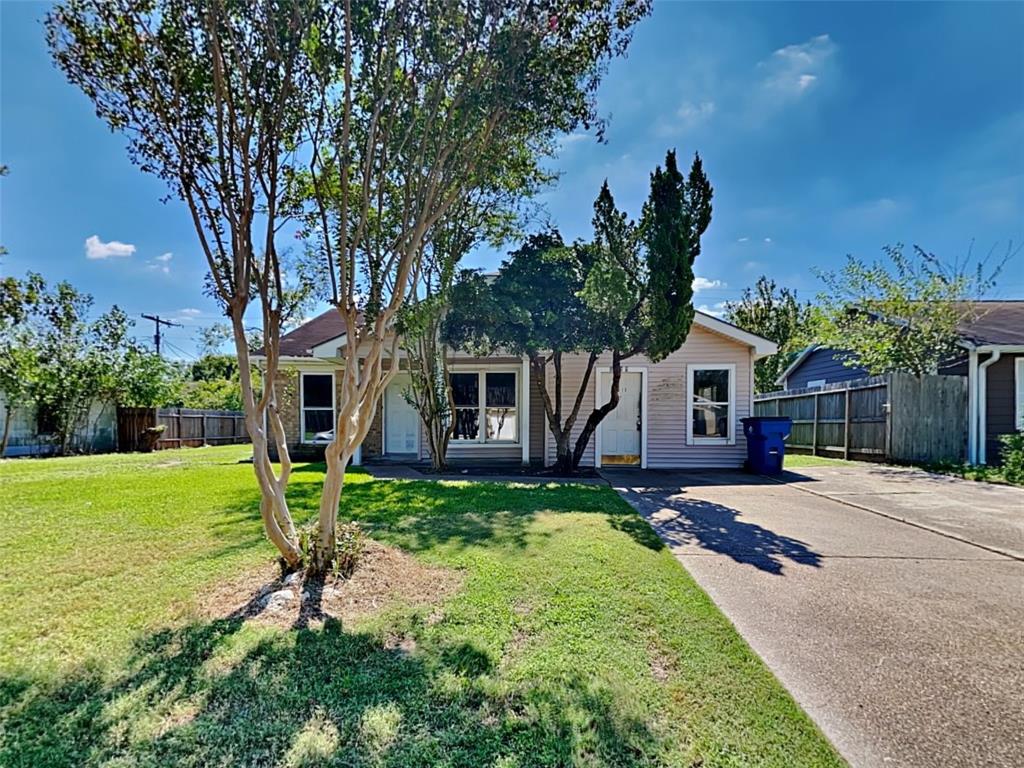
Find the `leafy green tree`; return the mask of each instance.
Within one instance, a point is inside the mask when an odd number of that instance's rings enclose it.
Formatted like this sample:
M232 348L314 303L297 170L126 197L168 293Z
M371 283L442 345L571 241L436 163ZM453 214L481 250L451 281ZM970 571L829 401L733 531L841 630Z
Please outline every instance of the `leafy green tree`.
M960 356L960 327L979 316L979 307L973 303L990 290L1013 251L1009 248L1005 258L992 267L987 258L974 263L956 261L949 263L917 246L908 254L902 244L884 247L885 258L868 263L849 255L841 270L815 272L826 286L811 314L811 332L818 343L849 351L843 364L865 368L872 376L899 370L919 376L936 372L940 364Z
M700 250L700 239L710 222L712 190L697 156L687 179L678 172L674 152L668 152L664 169L659 166L651 176L651 192L638 225L617 209L606 182L594 204L594 241L566 246L557 232L543 233L530 238L502 264L492 284L478 274L464 275L457 286L445 332L450 344L480 353L502 350L529 357L532 371L544 384L540 391L548 425L556 445L556 471L566 474L576 471L588 444L601 421L617 407L623 362L639 354L657 362L683 345L693 319L692 295L693 263ZM591 409L576 440L570 439L590 387L598 358L610 352L612 375L609 400ZM586 355L586 366L576 392L563 392L563 365L566 354ZM546 372L552 367L551 383Z
M335 549L338 510L346 464L363 439L393 371L382 362L396 347L390 330L416 279L424 243L433 227L473 191L489 185L513 163L537 164L561 131L597 124L595 93L609 58L625 52L633 25L649 11L649 0L580 0L569 7L555 0L358 3L341 2L227 3L193 0L66 0L47 16L50 47L60 68L93 101L99 116L128 137L130 155L145 170L157 174L187 204L209 266L212 286L232 324L265 529L289 568L298 567L303 557L285 496L291 468L275 394L285 280L275 238L286 218L299 215L304 239L320 255L327 294L345 322L347 339L335 438L329 446L313 570L328 568ZM255 300L263 322L266 380L258 398L251 380L244 316ZM281 460L280 474L270 464L267 422Z
M4 426L0 438L0 458L4 455L8 445L14 409L31 405L32 386L39 370L39 359L29 330L25 324L38 305L40 292L45 288L41 275L30 273L23 281L10 276L0 280L0 398L3 402L4 412Z
M759 393L777 390L776 381L802 347L808 343L808 328L810 304L799 302L796 292L784 287L780 289L774 281L761 275L753 288L745 288L739 301L725 303L725 319L745 330L775 342L779 346L776 354L759 359L755 364L755 391Z

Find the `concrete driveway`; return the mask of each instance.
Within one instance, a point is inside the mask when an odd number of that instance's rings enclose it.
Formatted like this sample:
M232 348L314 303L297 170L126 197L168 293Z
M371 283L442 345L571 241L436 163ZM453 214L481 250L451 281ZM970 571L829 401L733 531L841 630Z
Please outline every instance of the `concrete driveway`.
M786 475L783 483L731 472L606 472L607 479L640 512L853 766L1024 766L1024 563L1020 559L1024 492L880 467L809 469Z

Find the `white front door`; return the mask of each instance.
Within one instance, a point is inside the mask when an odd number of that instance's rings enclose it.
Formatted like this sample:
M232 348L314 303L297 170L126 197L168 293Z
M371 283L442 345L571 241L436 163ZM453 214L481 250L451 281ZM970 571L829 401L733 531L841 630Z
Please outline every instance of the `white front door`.
M409 388L409 375L398 374L390 383L385 393L385 436L384 453L389 454L414 454L418 452L418 429L419 417L416 411L405 398L403 392Z
M621 374L620 385L619 402L615 410L608 414L599 426L601 437L600 441L601 465L625 464L629 465L641 463L641 431L642 373L634 371L625 371ZM610 372L601 372L599 392L599 405L609 402L612 377Z

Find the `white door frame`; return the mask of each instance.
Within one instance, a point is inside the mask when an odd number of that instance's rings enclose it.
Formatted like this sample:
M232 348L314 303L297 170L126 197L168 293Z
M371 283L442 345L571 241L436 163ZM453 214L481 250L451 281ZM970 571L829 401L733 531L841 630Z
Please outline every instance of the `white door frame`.
M622 366L622 373L639 373L641 377L641 417L640 440L640 469L647 469L648 403L648 366ZM594 400L596 408L603 404L598 402L602 388L603 376L612 374L610 366L596 368L595 393ZM595 468L601 468L602 432L603 420L595 431L594 460Z
M387 404L388 400L387 391L404 372L398 372L385 389L382 405L382 422L381 426L382 438L382 454L385 456L392 455L388 448L388 436L387 427L388 409ZM419 458L421 452L420 449L422 444L421 427L421 421L417 413L416 424L416 449L413 453ZM404 455L409 455L404 452L398 452ZM405 373L406 376L410 375Z

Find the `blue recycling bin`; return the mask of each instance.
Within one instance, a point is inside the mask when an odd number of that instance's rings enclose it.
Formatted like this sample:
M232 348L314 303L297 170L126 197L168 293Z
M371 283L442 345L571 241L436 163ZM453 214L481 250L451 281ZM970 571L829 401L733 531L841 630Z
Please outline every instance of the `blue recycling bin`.
M770 475L782 473L785 453L785 440L790 434L792 423L791 418L786 416L763 416L761 417L749 417L741 419L746 438L748 455L747 466L751 472Z

